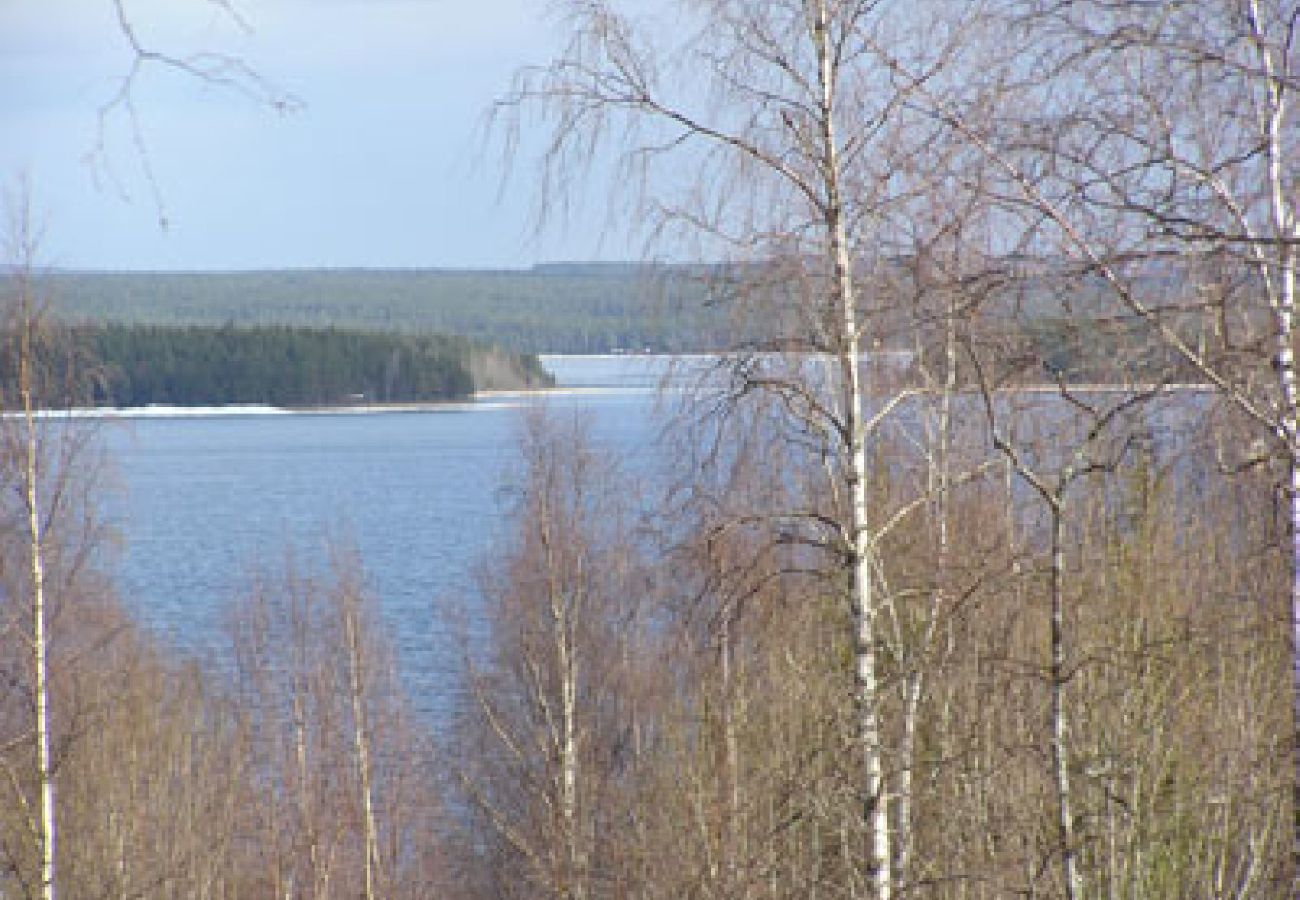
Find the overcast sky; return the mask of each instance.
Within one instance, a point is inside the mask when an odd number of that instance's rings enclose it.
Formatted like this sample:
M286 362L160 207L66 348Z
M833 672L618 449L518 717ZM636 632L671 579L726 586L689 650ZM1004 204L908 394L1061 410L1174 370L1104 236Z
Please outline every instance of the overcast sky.
M546 61L559 37L538 0L235 0L247 32L209 0L126 0L132 22L146 44L178 55L209 49L237 55L266 79L305 102L303 109L283 117L239 94L158 67L143 72L133 94L147 156L138 153L128 118L120 108L101 131L98 110L117 90L132 61L108 0L0 0L0 176L10 186L25 172L45 228L42 262L68 268L139 269L229 269L299 267L515 267L555 259L621 259L636 253L579 217L538 237L530 227L533 197L528 168L522 166L501 194L501 167L482 139L483 114L519 66ZM168 227L159 227L159 205L142 170L142 158L152 167Z

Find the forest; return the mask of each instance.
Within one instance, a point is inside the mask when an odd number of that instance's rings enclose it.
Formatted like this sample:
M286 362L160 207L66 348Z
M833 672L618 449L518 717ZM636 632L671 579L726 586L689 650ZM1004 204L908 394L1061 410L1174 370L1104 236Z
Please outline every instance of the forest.
M93 406L136 407L150 405L206 406L232 404L264 404L285 407L426 402L467 398L477 390L523 389L549 386L551 381L535 358L453 337L437 335L406 335L296 327L178 327L110 325L96 326L80 325L64 330L68 359L93 365L95 376L82 403ZM52 371L45 376L56 381L70 376Z
M299 270L198 273L53 272L42 275L42 284L58 314L69 322L162 325L338 327L368 331L453 334L532 353L598 353L622 350L688 351L722 347L717 335L723 319L703 304L710 291L702 273L693 268L644 265L554 264L525 270Z
M521 71L495 108L504 128L543 127L546 186L574 184L602 153L635 216L663 241L679 240L725 274L705 291L725 341L668 401L658 478L604 452L581 417L535 411L524 420L506 530L483 557L473 608L483 622L455 667L456 713L437 729L416 717L394 664L395 640L357 554L340 545L326 570L264 572L229 607L229 671L215 671L154 644L114 595L96 505L93 432L36 415L75 386L63 346L35 326L44 280L20 257L9 280L0 454L0 769L0 894L25 897L384 898L952 898L1268 898L1299 896L1300 385L1294 360L1300 181L1295 107L1298 7L1283 0L893 2L878 0L732 0L674 5L670 28L657 31L643 4L576 0L561 4L569 40L551 63ZM430 597L430 614L454 630L466 618Z

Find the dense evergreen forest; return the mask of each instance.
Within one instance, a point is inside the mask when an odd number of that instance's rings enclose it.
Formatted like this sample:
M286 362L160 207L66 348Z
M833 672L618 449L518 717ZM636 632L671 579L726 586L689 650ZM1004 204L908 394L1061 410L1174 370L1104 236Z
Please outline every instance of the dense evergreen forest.
M707 288L692 269L659 269L643 265L555 265L517 271L429 270L303 270L215 273L56 273L42 278L54 310L69 321L175 325L242 326L285 325L412 333L447 333L535 353L591 353L629 350L681 351L720 348L721 317L707 307Z
M327 327L399 334L447 333L530 353L704 352L740 346L781 346L804 298L780 284L760 287L772 300L763 316L735 316L734 294L756 291L749 279L763 270L757 266L668 266L597 264L549 264L525 271L349 270L183 273L56 273L40 278L54 311L71 322L245 328L264 326ZM1054 302L1061 284L1041 277L1021 279L984 303L985 315L1000 321L1009 334L1055 345L1050 357L1057 368L1106 377L1106 361L1134 356L1123 333L1142 331L1129 312L1118 307L1094 278L1078 278L1068 288L1080 312L1062 320ZM882 273L863 273L873 292L901 302L916 291L918 259L893 259ZM1162 306L1176 299L1184 279L1165 262L1134 280L1144 297ZM911 348L913 334L906 318L886 314L890 303L879 302L876 347Z
M381 334L332 328L274 327L242 327L82 326L69 329L66 334L72 350L68 358L91 361L97 373L84 404L129 407L156 404L200 406L227 404L264 404L293 407L369 403L411 403L466 398L478 390L548 387L553 382L534 356L509 352L458 337Z

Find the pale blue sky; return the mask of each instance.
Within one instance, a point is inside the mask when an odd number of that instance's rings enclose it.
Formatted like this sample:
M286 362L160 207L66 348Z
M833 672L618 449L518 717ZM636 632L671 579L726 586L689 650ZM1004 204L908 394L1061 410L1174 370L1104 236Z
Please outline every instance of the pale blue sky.
M283 117L238 95L157 67L142 74L133 96L169 226L164 231L125 114L109 120L103 153L90 160L99 138L98 109L113 94L132 59L115 24L111 0L0 0L0 177L9 184L25 172L46 227L43 262L60 267L126 269L223 269L318 266L419 267L511 267L558 259L624 259L636 255L624 238L601 237L601 210L536 236L529 226L533 197L527 166L520 168L501 195L501 168L481 138L482 115L520 65L545 61L559 39L539 0L235 0L252 31L243 32L209 0L125 0L143 41L179 55L203 48L236 54L272 82L304 100L303 110Z

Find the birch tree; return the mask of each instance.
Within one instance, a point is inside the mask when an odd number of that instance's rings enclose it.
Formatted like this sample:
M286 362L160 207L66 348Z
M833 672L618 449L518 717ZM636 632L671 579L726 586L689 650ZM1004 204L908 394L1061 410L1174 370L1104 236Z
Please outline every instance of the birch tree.
M1045 19L1047 34L1061 37L1083 57L1102 64L1115 88L1103 110L1089 104L1070 121L1069 137L1053 157L1065 159L1090 204L1143 238L1136 255L1146 262L1172 252L1186 293L1172 304L1182 321L1159 309L1161 299L1141 295L1127 280L1119 298L1136 314L1149 321L1199 376L1217 387L1225 400L1272 439L1272 454L1286 461L1287 541L1293 580L1290 601L1293 713L1300 730L1300 428L1295 357L1297 254L1300 250L1300 134L1292 98L1298 87L1296 35L1300 5L1264 0L1224 0L1092 16L1085 10L1064 10ZM1292 744L1295 770L1293 809L1300 809L1300 733ZM1125 266L1104 258L1101 272L1117 286ZM1300 819L1296 817L1294 883L1300 890ZM1194 332L1185 325L1188 307L1202 314ZM1248 449L1234 454L1244 464L1258 461ZM1093 233L1079 229L1081 237L1095 247ZM1101 147L1081 153L1088 142Z
M373 663L371 649L365 641L366 626L363 621L362 590L353 574L344 577L339 587L338 612L343 632L343 650L346 660L346 690L351 716L353 751L362 816L364 851L364 895L367 900L375 899L381 880L376 804L372 752L371 714L369 709L373 676L368 672Z
M1126 392L1113 401L1078 395L1061 386L1072 419L1080 420L1069 429L1082 432L1072 439L1065 436L1063 459L1042 459L1053 451L1039 449L1036 459L1008 433L990 383L982 380L981 391L994 447L1042 503L1048 512L1048 585L1049 621L1047 682L1050 699L1050 748L1056 824L1055 854L1059 859L1063 892L1067 900L1078 900L1088 895L1079 861L1081 838L1078 832L1079 815L1077 789L1073 786L1072 711L1069 690L1073 672L1080 666L1076 639L1067 628L1070 615L1066 607L1069 494L1085 476L1117 469L1128 443L1113 433L1128 413L1149 397L1144 391Z
M937 92L925 91L925 105L1001 172L1000 183L988 196L1006 214L1006 241L1057 270L1085 274L1108 308L1121 310L1150 329L1196 381L1206 383L1272 443L1266 454L1235 448L1234 465L1249 466L1270 455L1286 462L1282 490L1289 508L1287 552L1294 578L1289 600L1292 641L1300 630L1300 463L1294 347L1297 251L1300 246L1300 171L1296 149L1296 30L1300 8L1285 0L1209 0L1122 4L1099 2L1059 3L1030 1L1007 4L1006 28L1025 50L1008 64L978 117ZM1300 721L1300 649L1291 676L1296 716ZM1296 803L1300 807L1300 744L1294 741ZM903 77L916 70L895 60L891 65Z
M793 366L764 372L765 358L742 353L737 372L742 391L769 390L794 410L808 439L820 446L832 475L842 517L819 523L839 551L853 625L853 678L865 881L880 900L892 896L891 808L880 719L879 600L873 578L871 487L866 442L881 413L870 408L863 352L883 342L880 320L867 313L886 304L864 292L864 272L883 270L900 232L893 224L924 178L922 161L936 131L931 122L908 115L910 98L921 83L960 84L950 76L964 39L963 23L976 9L930 8L923 40L910 31L912 7L875 0L725 0L674 4L662 20L603 0L564 5L571 40L567 52L546 67L524 71L502 106L510 113L541 106L554 124L543 172L542 202L550 202L594 155L609 148L621 154L620 184L634 186L628 214L646 220L649 233L697 249L706 259L734 261L731 295L762 295L784 305L763 308L740 348L799 351ZM914 50L923 77L900 80L874 58L876 43Z
M46 300L39 293L37 258L41 236L26 183L21 181L15 193L7 197L9 270L0 286L5 298L0 409L5 414L0 433L0 477L9 488L2 509L0 565L4 619L0 634L13 638L24 660L4 676L11 689L22 693L31 715L6 724L31 730L0 737L0 760L37 852L37 873L28 884L31 896L54 897L57 888L58 830L56 779L71 722L79 711L68 705L55 710L56 682L69 676L56 656L56 624L71 601L86 590L92 576L90 554L99 537L88 489L95 480L96 468L90 430L56 413L77 403L80 381L89 371L48 313ZM17 766L7 754L18 747L30 747L30 759ZM59 638L66 639L68 628L59 628Z
M487 654L468 664L465 716L455 765L462 794L499 852L488 859L503 896L545 896L567 900L632 894L620 853L633 847L623 784L634 763L635 743L628 675L640 636L637 608L644 592L628 527L632 506L614 467L602 460L578 422L554 424L535 411L527 421L522 447L525 475L519 487L516 527L504 551L495 554L482 578L485 614L492 632Z
M10 232L14 245L11 255L16 265L9 277L13 301L7 331L14 339L17 404L21 417L19 484L26 527L27 589L30 593L29 622L19 628L30 654L33 705L35 713L33 735L37 799L35 811L28 810L39 854L38 895L45 900L53 900L56 895L55 855L57 836L51 727L50 650L50 612L46 588L46 555L45 518L47 511L42 484L44 473L42 429L37 420L37 350L40 321L32 280L38 240L27 196L13 204Z
M107 848L109 833L124 841L148 827L125 827L121 794L86 777L110 730L103 725L116 711L128 716L140 710L115 694L132 680L131 655L126 648L133 638L104 571L105 525L96 512L101 461L96 427L61 413L86 400L94 369L49 309L35 265L40 235L23 187L11 199L9 241L12 267L0 285L6 301L0 369L0 482L6 488L0 496L0 706L0 808L6 810L0 830L4 893L16 885L22 896L46 897L86 891L88 860ZM95 886L141 884L157 878L179 878L177 859L127 859L121 848L97 858L114 860L114 873L103 873ZM131 760L123 762L111 787L140 782ZM194 861L202 855L190 843L185 852ZM85 803L88 794L100 799L98 806Z
M262 837L262 890L275 896L328 897L426 897L437 847L431 837L438 806L421 770L429 761L427 748L411 731L388 640L354 553L334 551L329 576L303 576L290 563L280 578L262 579L231 613L242 705L250 719L256 759L254 775L265 784L265 800L249 813Z

